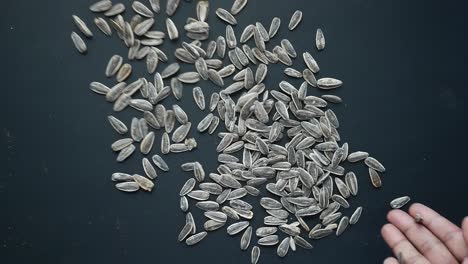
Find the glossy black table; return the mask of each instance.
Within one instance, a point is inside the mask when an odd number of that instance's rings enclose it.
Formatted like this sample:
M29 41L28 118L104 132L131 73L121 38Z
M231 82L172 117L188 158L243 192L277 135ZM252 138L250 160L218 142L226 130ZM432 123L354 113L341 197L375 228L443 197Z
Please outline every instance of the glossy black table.
M78 14L90 24L94 16L87 8L91 1L10 1L3 4L0 26L2 59L0 69L2 91L0 109L0 199L2 206L0 217L0 263L190 263L250 263L250 252L241 252L239 246L240 236L228 237L224 230L212 233L196 247L188 248L175 240L184 222L184 215L179 209L178 190L190 175L181 171L177 165L184 161L200 160L208 172L217 167L215 147L220 139L195 132L190 133L199 141L199 147L195 152L164 157L172 167L170 173L160 173L154 192L126 195L114 189L110 176L113 171L141 172L141 154L133 155L125 164L117 164L109 145L119 137L110 127L106 120L107 115L113 114L111 105L87 88L91 81L111 82L104 78L104 69L110 55L127 53L120 40L103 36L92 26L96 36L88 44L89 54L83 57L75 51L70 41L70 32L75 29L71 19L71 14ZM268 26L273 16L280 16L284 22L279 36L292 40L299 53L310 49L320 64L321 74L341 78L346 84L335 92L344 99L344 104L331 106L341 120L340 132L344 142L349 142L351 150L366 150L383 162L389 171L383 175L383 187L379 190L372 189L364 165L348 166L359 176L360 194L351 200L352 208L361 205L365 208L360 222L338 238L333 236L313 243L315 248L310 251L299 249L282 260L277 257L275 249L262 249L261 263L378 263L390 254L379 233L392 198L409 194L413 200L427 204L458 224L466 213L466 190L468 179L465 174L468 97L466 82L468 50L466 6L458 1L381 1L359 0L335 1L284 1L252 0L238 18L237 37L243 27L258 20ZM187 85L180 105L188 112L193 123L197 123L208 113L197 109L191 97L191 86ZM195 16L195 3L183 2L174 19L179 26L190 16ZM303 22L295 32L289 33L285 26L290 16L298 8L304 12ZM266 84L269 89L276 89L278 82L285 78L281 67L271 67ZM318 53L314 46L316 27L323 28L327 42L325 51ZM215 17L213 8L209 18L213 37L223 33L224 25ZM137 112L128 110L116 115L128 123ZM218 90L214 85L202 83L205 94ZM259 209L253 222L257 225L262 222L263 212ZM168 54L181 41L162 47ZM143 74L145 66L142 62L135 64L135 70ZM203 217L197 210L195 217L200 228ZM218 1L222 7L229 8L232 1ZM176 102L171 96L164 103L168 107ZM163 15L157 19L159 28L164 28ZM319 90L311 88L308 94L321 95ZM294 65L303 66L298 59Z

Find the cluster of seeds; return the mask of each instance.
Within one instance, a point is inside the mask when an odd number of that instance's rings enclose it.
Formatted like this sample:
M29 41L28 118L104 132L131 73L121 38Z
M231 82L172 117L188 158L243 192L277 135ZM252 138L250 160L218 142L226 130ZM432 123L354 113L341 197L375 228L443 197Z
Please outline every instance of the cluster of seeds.
M276 37L281 25L280 17L273 18L268 31L261 22L252 23L243 29L238 40L236 34L237 16L247 4L247 0L235 0L230 11L218 7L215 12L221 23L226 23L225 36L210 37L210 26L207 21L211 2L199 0L196 6L196 18L188 18L183 28L190 42L183 41L175 51L173 60L159 48L167 37L174 42L181 38L178 27L170 18L178 8L181 0L166 0L166 31L155 30L155 14L161 13L160 0L149 0L149 6L135 0L131 6L135 14L128 22L122 15L126 9L123 3L114 4L109 0L102 0L90 6L90 11L104 15L94 19L95 26L106 35L111 37L114 31L128 48L127 60L118 54L111 57L105 70L106 78L115 78L116 84L111 88L97 81L90 84L90 90L103 95L117 113L129 106L141 112L141 116L133 118L130 125L130 136L118 140L112 144L112 150L118 152L117 161L122 162L132 155L139 144L140 152L146 156L153 152L154 130L163 130L160 153L141 160L145 176L117 172L111 175L117 189L124 192L152 191L157 174L156 166L160 171L169 171L169 166L160 155L191 151L198 147L196 140L188 136L193 129L188 114L178 105L164 106L164 100L172 94L178 101L183 98L184 85L208 81L219 87L219 92L211 93L208 104L201 86L193 87L192 98L201 111L210 111L195 127L199 133L215 133L219 125L224 123L225 130L216 134L221 139L217 147L219 165L216 172L206 174L202 164L198 161L181 164L181 170L193 173L180 190L180 208L186 215L186 222L177 239L190 246L198 243L211 231L227 226L227 233L232 236L242 233L240 240L240 250L247 250L252 243L254 230L250 222L254 215L253 206L242 199L247 196L259 197L259 203L265 210L264 226L256 228L257 244L251 248L251 263L258 263L261 247L277 246L277 256L285 257L289 250L296 251L296 246L311 250L310 238L316 240L333 234L340 235L350 226L357 223L363 210L361 206L356 207L350 216L343 215L339 208L350 208L349 200L358 194L358 178L352 171L348 171L341 165L363 161L368 168L372 185L378 189L382 184L380 175L386 169L379 161L363 151L351 152L348 143L340 144L339 120L328 104L339 104L343 100L336 95L308 96L310 87L331 91L342 86L342 81L328 77L316 78L321 68L310 52L304 52L302 56L306 69L294 69L293 62L299 56L289 39L281 39L280 44L269 49L270 40ZM267 90L264 81L268 76L268 67L284 65L284 76L303 81L299 88L285 80L280 82L278 90ZM146 60L147 72L155 77L153 82L142 77L130 83L125 82L133 73L130 61ZM206 218L201 232L197 232L197 225L190 210L189 199L195 200L195 207L203 211ZM114 116L108 116L108 121L116 132L124 136L129 132L126 124ZM74 23L85 37L92 38L93 34L84 21L77 16L73 16ZM84 54L88 51L86 42L74 31L71 38L78 51ZM291 32L300 25L303 15L301 11L295 11L289 20L288 28ZM325 49L325 34L318 28L315 41L317 52ZM193 71L180 72L180 63L193 64ZM403 206L409 198L392 202L392 207ZM268 196L260 197L262 188L266 188ZM308 223L312 220L320 222L311 228Z

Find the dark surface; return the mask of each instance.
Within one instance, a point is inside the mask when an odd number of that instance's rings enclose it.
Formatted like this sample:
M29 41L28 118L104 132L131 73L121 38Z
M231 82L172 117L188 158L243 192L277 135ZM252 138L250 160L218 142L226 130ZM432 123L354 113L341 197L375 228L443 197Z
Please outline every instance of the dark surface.
M181 172L178 166L183 161L201 160L208 173L216 168L216 149L218 138L191 132L201 145L195 152L164 157L172 167L170 173L160 173L154 192L126 195L115 190L109 176L113 171L142 172L139 153L123 164L117 164L109 145L119 137L109 126L105 116L112 114L111 105L88 89L89 82L97 80L111 85L113 81L105 79L103 74L108 58L115 53L124 55L127 51L115 36L111 39L103 36L92 24L93 15L86 9L92 1L10 1L3 4L1 17L2 87L0 153L0 263L186 263L191 260L197 263L249 263L251 253L239 251L240 235L229 239L224 230L212 233L198 246L189 249L175 240L185 220L178 208L178 191L190 174ZM361 220L341 237L330 237L313 243L315 247L312 251L299 250L280 261L273 249L262 249L261 263L345 263L352 262L377 263L390 254L379 233L392 198L408 194L416 201L427 204L458 224L466 213L466 188L468 184L465 169L468 129L466 125L467 104L466 76L468 52L466 7L455 1L380 1L358 0L336 1L287 1L251 0L246 9L238 17L240 24L236 29L238 38L243 27L258 20L268 26L273 16L280 16L284 22L279 37L272 41L276 45L282 37L290 38L299 53L309 49L322 67L320 76L331 76L343 79L346 85L335 92L345 100L344 105L332 106L340 119L342 140L350 143L351 150L366 150L383 162L389 170L383 177L384 184L381 190L372 189L364 166L348 166L359 175L360 195L351 199L352 209L344 211L347 215L358 205L365 206ZM75 51L69 37L71 30L76 30L71 19L71 14L78 14L91 25L96 37L88 42L89 54L83 57ZM197 124L207 112L196 109L191 96L191 86L187 86L180 105L189 112L192 123ZM290 16L297 8L304 11L304 19L297 31L290 34L286 28ZM176 24L181 25L187 16L195 16L195 3L182 2L182 8L175 16ZM314 48L315 29L323 28L327 42L326 50L319 53ZM283 77L282 66L270 67L269 88L275 88ZM224 25L214 15L214 6L210 15L213 37L224 31ZM128 110L115 115L128 123L137 112ZM207 96L218 88L204 82L203 87ZM257 209L254 223L257 227L262 220L263 214ZM196 222L201 230L203 216L195 209ZM163 103L169 107L176 101L171 97ZM158 16L158 28L162 28L164 16ZM303 66L301 60L296 60L294 66L300 70ZM139 62L136 71L144 73L144 65ZM227 9L232 1L218 1ZM174 45L166 45L163 49L169 54ZM310 88L309 94L319 94L316 89ZM154 148L159 152L159 140Z

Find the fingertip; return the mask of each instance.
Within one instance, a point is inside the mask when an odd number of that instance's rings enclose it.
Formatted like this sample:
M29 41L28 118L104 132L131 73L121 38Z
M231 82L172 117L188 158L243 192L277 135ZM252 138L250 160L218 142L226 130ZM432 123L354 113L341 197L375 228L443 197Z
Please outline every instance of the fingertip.
M407 213L399 209L392 209L387 215L387 220L392 223L393 223L406 214Z
M414 203L409 207L408 211L410 215L414 216L419 213L421 213L426 210L428 209L428 207L420 203Z
M391 218L392 219L394 217L395 211L399 210L397 209L393 209L389 211L386 216L386 217L389 222Z
M464 229L468 229L468 216L464 217L464 218L462 222L462 228Z
M418 203L414 203L412 204L411 204L408 210L408 212L412 215L420 212L419 211L419 210L422 205L423 204Z
M392 224L387 223L387 224L384 225L381 229L381 235L384 236L392 229Z
M392 257L389 257L385 259L383 263L384 264L397 264L399 263L398 260Z

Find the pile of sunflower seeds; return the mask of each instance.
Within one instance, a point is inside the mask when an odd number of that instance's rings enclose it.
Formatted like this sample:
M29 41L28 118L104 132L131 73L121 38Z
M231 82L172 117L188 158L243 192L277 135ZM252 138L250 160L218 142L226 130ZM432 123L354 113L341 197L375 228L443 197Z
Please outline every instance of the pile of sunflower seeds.
M340 236L349 226L357 223L364 208L358 206L350 216L343 215L340 208L350 208L349 199L358 194L358 176L342 167L347 163L363 162L368 168L371 183L376 189L382 186L380 174L386 169L379 161L363 151L351 152L348 143L340 144L339 120L329 105L342 103L341 97L330 94L319 97L308 94L310 87L331 91L342 86L343 82L335 78L327 77L315 79L321 69L311 52L304 52L301 57L307 67L303 69L293 68L293 61L299 57L292 43L287 39L281 39L281 44L271 48L270 40L276 37L282 24L281 17L273 18L268 29L260 22L255 22L240 30L235 30L238 15L248 4L248 0L235 0L230 10L216 8L215 14L226 27L225 36L210 37L210 26L207 21L210 10L210 1L199 1L194 9L196 18L188 18L185 25L177 25L170 19L182 3L178 0L167 0L165 10L167 16L165 29L156 30L154 16L162 14L160 0L150 0L146 3L135 1L130 5L135 14L127 22L122 15L129 7L109 0L102 0L89 6L91 11L102 16L94 19L94 25L104 34L111 37L114 32L128 48L128 56L115 55L110 58L104 73L107 78L115 78L116 84L110 88L100 82L91 82L90 89L112 103L114 112L123 111L129 106L141 112L141 116L132 118L130 128L115 116L107 116L112 128L123 137L111 145L112 150L118 152L117 161L122 163L135 152L138 144L140 152L146 156L142 161L144 175L117 172L111 175L116 188L122 192L151 191L159 171L169 171L169 166L160 155L192 151L197 147L197 141L188 135L194 132L213 134L223 122L225 130L216 134L221 139L217 147L219 165L216 172L207 174L199 161L181 164L181 169L192 174L180 190L180 209L185 213L186 222L177 239L191 246L204 239L207 233L225 227L229 236L241 234L240 250L247 250L252 243L253 233L257 238L257 244L251 247L251 263L257 263L260 257L260 247L276 247L277 255L284 258L289 250L295 251L298 246L305 249L312 249L311 239L317 240L333 234ZM196 84L208 80L220 89L206 97L201 86L193 87L192 96L199 109L211 112L193 127L188 115L179 105L165 106L163 101L172 94L178 101L183 98L184 85ZM278 90L267 90L264 81L268 76L269 67L284 65L284 76L302 81L299 89L286 80L280 82ZM250 222L254 215L253 206L242 199L248 196L256 196L267 214L263 225L254 229ZM148 73L154 76L154 81L142 77L130 83L125 82L133 73L131 62L145 59ZM181 36L182 27L189 42L181 41L172 58L159 49L166 39L177 41ZM195 207L203 211L206 218L202 231L197 232L197 224L192 214L189 199L195 201ZM74 15L73 20L83 36L92 39L93 33L83 20ZM78 52L87 54L87 44L79 34L72 32L71 37ZM295 11L289 19L287 27L292 32L300 25L303 15L301 11ZM152 154L156 130L164 130L161 140L160 154ZM320 51L325 49L325 38L322 29L317 29L315 48ZM181 63L193 65L193 71L180 72ZM402 206L407 199L391 202L394 207ZM311 220L320 221L312 228L306 223ZM266 188L268 196L261 197L261 188Z

